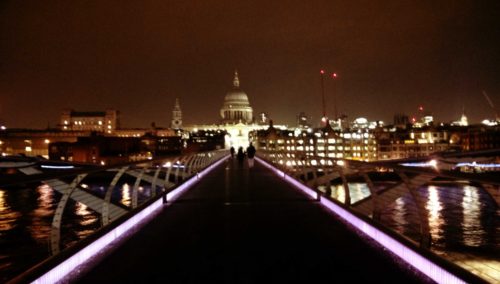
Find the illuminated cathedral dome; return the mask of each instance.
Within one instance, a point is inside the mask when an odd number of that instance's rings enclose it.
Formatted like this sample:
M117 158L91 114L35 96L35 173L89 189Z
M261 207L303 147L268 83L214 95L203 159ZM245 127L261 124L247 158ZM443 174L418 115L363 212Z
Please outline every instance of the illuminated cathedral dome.
M235 71L233 82L233 86L232 90L227 93L224 100L224 103L220 111L223 123L235 124L236 123L251 123L253 120L253 110L250 104L246 93L240 89L240 85L239 80L238 73L239 72Z

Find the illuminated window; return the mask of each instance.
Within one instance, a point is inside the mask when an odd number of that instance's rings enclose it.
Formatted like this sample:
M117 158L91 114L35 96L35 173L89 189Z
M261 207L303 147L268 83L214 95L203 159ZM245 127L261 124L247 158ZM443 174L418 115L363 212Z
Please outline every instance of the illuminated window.
M30 146L26 146L25 149L26 152L31 152L32 151L32 147Z

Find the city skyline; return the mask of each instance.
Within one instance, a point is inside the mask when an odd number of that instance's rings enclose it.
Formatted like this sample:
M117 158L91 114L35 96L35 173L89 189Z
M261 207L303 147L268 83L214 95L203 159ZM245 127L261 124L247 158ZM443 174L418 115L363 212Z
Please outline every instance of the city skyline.
M432 113L437 121L448 122L458 120L464 108L470 122L477 123L486 118L494 118L494 112L483 95L484 90L496 107L500 104L500 4L464 0L429 3L394 1L357 1L346 3L338 1L236 3L232 1L173 3L159 1L119 3L49 1L42 3L35 1L5 1L0 7L0 118L8 127L42 128L57 125L62 109L91 110L118 109L122 114L122 125L126 127L148 127L153 122L160 126L169 126L175 99L179 98L185 124L217 123L226 92L230 91L234 69L239 71L242 89L247 93L255 115L264 111L278 123L293 125L298 113L304 112L318 123L322 113L321 69L325 70L326 113L331 117L334 111L333 98L335 92L338 113L348 114L349 121L361 116L390 123L397 112L416 116L419 106ZM327 76L334 72L338 74L335 84Z

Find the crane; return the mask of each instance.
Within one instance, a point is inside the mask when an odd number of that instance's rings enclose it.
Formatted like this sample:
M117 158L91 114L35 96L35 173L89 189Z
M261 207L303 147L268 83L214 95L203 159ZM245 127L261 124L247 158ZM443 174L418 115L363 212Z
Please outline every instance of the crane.
M495 120L498 121L500 120L498 114L498 112L497 112L495 107L492 101L486 92L483 90L482 92L485 98L493 111L493 112L495 116Z

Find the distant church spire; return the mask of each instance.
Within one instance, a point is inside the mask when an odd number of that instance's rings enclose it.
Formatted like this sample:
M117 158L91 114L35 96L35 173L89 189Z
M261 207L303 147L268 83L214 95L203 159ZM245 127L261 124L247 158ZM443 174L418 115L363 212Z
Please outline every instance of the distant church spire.
M178 98L176 98L174 108L172 112L172 116L171 127L174 129L180 129L182 126L182 113L179 102Z
M239 78L238 76L238 72L236 69L234 73L233 85L235 88L239 88L240 86Z

